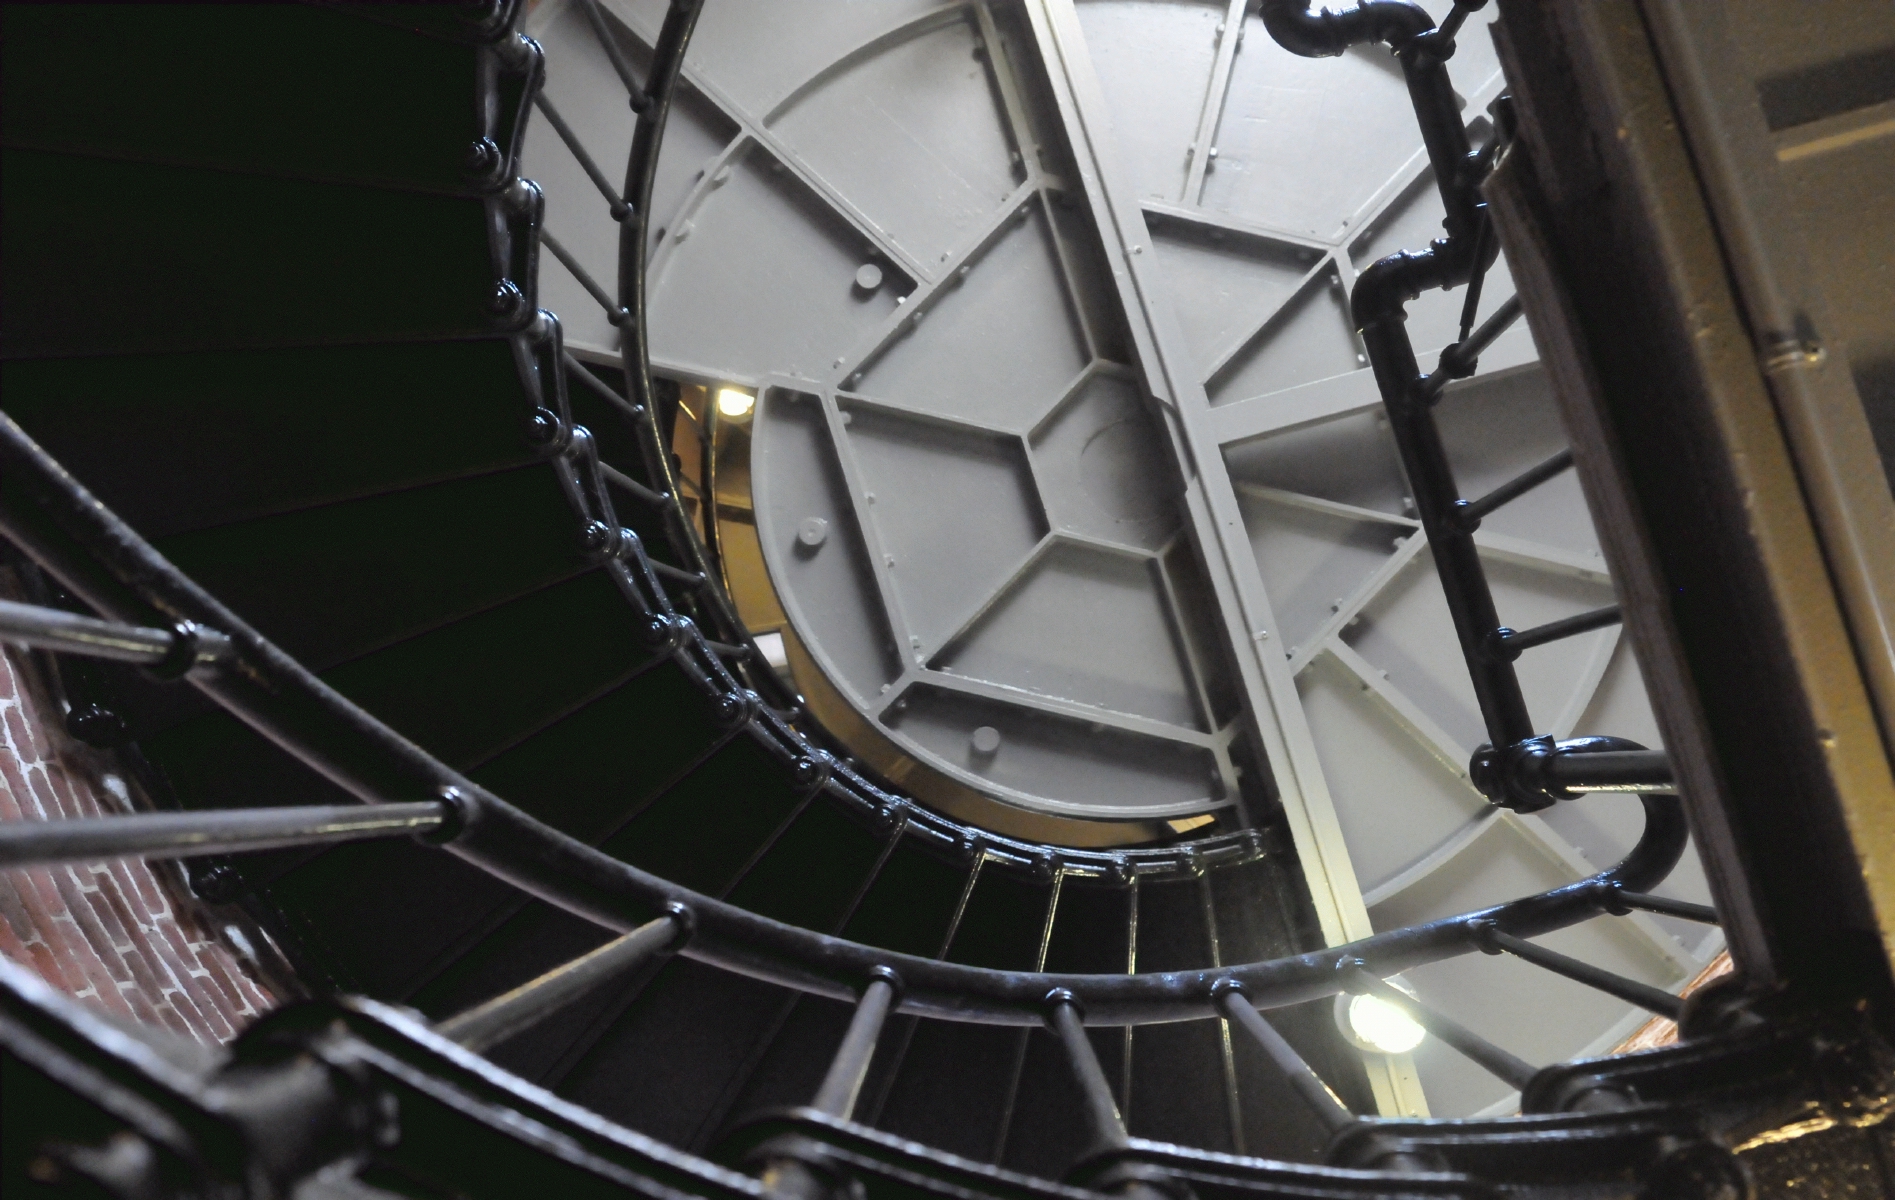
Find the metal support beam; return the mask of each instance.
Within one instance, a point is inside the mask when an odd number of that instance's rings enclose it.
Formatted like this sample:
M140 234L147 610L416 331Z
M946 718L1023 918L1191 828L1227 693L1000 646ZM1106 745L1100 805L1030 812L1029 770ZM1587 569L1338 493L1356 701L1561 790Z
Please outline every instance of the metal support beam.
M121 816L51 821L13 821L0 824L0 868L117 858L170 859L421 834L441 829L450 819L451 807L444 800L380 805L309 806L178 813L144 813Z
M507 1040L614 980L624 977L662 951L674 948L687 928L684 918L671 912L503 994L436 1024L436 1032L477 1053Z
M1537 1072L1536 1068L1370 973L1358 960L1347 974L1349 978L1345 985L1352 993L1370 995L1406 1012L1427 1031L1483 1068L1517 1089L1523 1089Z
M872 1060L881 1031L895 1000L896 988L894 973L883 968L865 987L850 1024L811 1105L820 1111L846 1119L851 1117Z
M98 619L44 607L0 599L0 640L59 653L133 663L161 669L174 665L177 673L225 661L231 654L230 642L220 633L197 626L160 629Z
M1356 1117L1290 1044L1244 996L1241 989L1233 987L1223 991L1217 1002L1227 1019L1251 1035L1326 1129L1333 1134L1355 1123Z
M1086 1114L1086 1123L1095 1148L1122 1150L1129 1146L1129 1136L1105 1075L1086 1033L1077 1003L1072 993L1060 990L1049 996L1047 1023L1058 1038L1079 1085Z
M1681 1014L1683 1000L1668 992L1621 976L1506 933L1487 924L1479 935L1481 948L1489 953L1507 952L1543 968L1674 1020Z

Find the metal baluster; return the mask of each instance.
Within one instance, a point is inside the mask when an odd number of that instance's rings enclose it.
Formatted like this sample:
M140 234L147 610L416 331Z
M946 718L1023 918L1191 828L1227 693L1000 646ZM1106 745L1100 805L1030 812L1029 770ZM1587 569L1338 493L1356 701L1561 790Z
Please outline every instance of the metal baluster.
M592 392L616 408L626 417L634 421L641 420L645 412L642 406L629 401L604 382L568 350L562 348L561 356L567 372L578 379Z
M1085 1031L1077 1000L1070 991L1059 989L1048 995L1047 1023L1059 1039L1079 1084L1089 1129L1097 1148L1124 1149L1129 1146L1129 1137L1106 1077Z
M1616 915L1625 915L1634 909L1646 911L1705 924L1718 925L1720 921L1714 907L1643 893L1630 892L1617 888L1606 888L1602 906Z
M1444 348L1435 371L1420 380L1421 399L1432 402L1450 381L1472 374L1474 360L1524 313L1517 295L1505 302L1468 338Z
M610 213L614 221L623 221L630 212L629 206L615 190L598 165L586 150L576 134L547 97L544 91L535 91L534 102L568 147L585 172L608 202Z
M1524 650L1620 623L1622 610L1616 603L1521 631L1516 631L1503 627L1496 630L1489 640L1493 652L1513 661Z
M1328 1132L1335 1133L1354 1124L1357 1118L1290 1044L1245 997L1241 987L1226 979L1213 989L1219 1008L1232 1023L1245 1029L1264 1051Z
M51 608L0 599L0 640L49 651L139 664L175 674L228 661L234 650L224 634L197 625L184 625L171 629L141 626L89 617Z
M600 463L601 473L608 483L627 492L636 499L653 507L661 507L667 505L671 499L668 494L652 490L625 473L605 463Z
M1358 959L1342 964L1345 989L1352 994L1373 996L1406 1012L1428 1032L1516 1089L1524 1089L1537 1072L1536 1068L1389 984L1370 972L1362 961Z
M1645 793L1659 795L1675 792L1676 786L1668 756L1665 751L1626 750L1577 753L1556 753L1547 757L1540 770L1547 786L1577 791Z
M1682 1010L1683 1001L1671 993L1613 973L1503 932L1491 920L1471 923L1477 945L1487 953L1496 954L1504 951L1548 970L1676 1021Z
M673 910L599 947L501 995L438 1023L435 1031L477 1053L502 1042L586 996L607 982L627 975L662 951L674 950L691 928L687 911L679 904Z
M1573 452L1569 447L1474 501L1459 501L1454 510L1455 521L1461 529L1472 531L1481 519L1570 468L1574 464Z
M1085 1030L1079 1004L1071 992L1061 987L1048 994L1046 1022L1058 1038L1078 1082L1092 1143L1089 1153L1129 1150L1131 1141L1110 1086ZM1166 1200L1166 1193L1150 1178L1157 1169L1137 1163L1125 1163L1093 1182L1092 1187L1133 1200Z
M849 1026L810 1107L828 1115L846 1120L852 1116L881 1032L897 996L899 979L891 969L877 966L862 993ZM819 1168L785 1153L768 1160L760 1177L768 1190L794 1200L824 1200L848 1193L844 1181L834 1178L829 1170ZM778 1148L791 1149L796 1143L792 1139Z
M125 857L159 860L410 835L440 830L451 819L451 806L443 800L375 805L308 806L177 813L143 813L114 817L0 823L0 868Z
M611 64L627 89L631 109L636 113L643 113L651 104L650 96L637 82L632 71L595 0L580 0L580 6Z
M676 567L653 558L649 564L656 573L692 587L700 587L706 583L706 577L701 574Z
M616 327L624 325L632 317L629 310L617 304L603 288L565 247L547 230L543 228L538 231L539 239L606 311L609 323Z
M878 967L862 994L843 1039L810 1107L846 1119L852 1115L884 1024L897 996L898 978L890 968Z

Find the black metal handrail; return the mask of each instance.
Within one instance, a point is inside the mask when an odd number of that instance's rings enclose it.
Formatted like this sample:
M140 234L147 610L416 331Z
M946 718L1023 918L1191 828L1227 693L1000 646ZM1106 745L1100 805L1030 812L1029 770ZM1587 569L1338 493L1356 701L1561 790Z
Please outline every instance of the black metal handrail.
M1615 748L1647 754L1635 784L1592 777L1590 769L1606 763L1588 752L1602 747L1554 741L1537 735L1512 661L1524 650L1605 626L1620 619L1616 605L1516 633L1501 623L1473 535L1481 518L1570 466L1570 454L1557 455L1488 495L1470 502L1461 498L1433 410L1448 382L1472 374L1476 357L1522 313L1517 295L1504 303L1477 329L1473 327L1482 281L1499 251L1479 188L1505 142L1505 105L1491 142L1477 151L1471 146L1445 66L1455 51L1454 35L1467 15L1488 0L1459 0L1441 28L1408 0L1372 0L1338 11L1311 12L1307 0L1263 0L1264 25L1285 49L1310 57L1340 54L1349 46L1386 41L1400 61L1445 213L1446 236L1422 250L1393 253L1369 266L1355 283L1351 304L1433 557L1489 739L1475 754L1473 777L1492 803L1520 811L1534 811L1588 790L1669 790L1672 779L1665 756L1627 743ZM1421 372L1406 326L1405 304L1425 289L1468 286L1458 341L1444 350L1432 375ZM1555 768L1541 760L1570 758Z
M9 419L0 419L0 460L7 474L2 530L84 602L130 626L107 629L146 657L184 645L219 647L188 678L232 713L388 819L410 819L449 851L547 901L608 927L634 931L591 969L579 962L458 1019L470 1040L487 1041L542 1015L617 968L648 955L660 923L690 932L683 953L708 963L808 992L861 1001L857 1014L869 1029L895 1010L951 1020L1026 1026L1051 1018L1066 1043L1080 1024L1119 1026L1227 1016L1234 994L1247 1006L1274 1007L1327 996L1345 988L1379 989L1378 977L1625 909L1676 865L1686 842L1685 826L1675 796L1645 796L1646 827L1637 845L1618 865L1592 878L1512 902L1310 953L1262 962L1169 973L1082 975L998 971L885 951L776 922L649 875L539 822L452 771L334 691L178 571L41 450ZM810 752L792 763L817 787L831 786L836 772L726 671L713 644L668 605L655 568L632 532L617 526L590 434L566 415L565 364L557 319L544 312L518 333L528 384L542 402L529 428L583 519L586 542L647 617L649 638L717 694L727 723L778 748ZM645 155L639 214L648 200L652 159L694 7L675 6L653 71L654 102L642 114L633 165ZM844 1107L865 1070L872 1038L845 1038L829 1107ZM125 834L114 848L150 840L133 817L81 824L118 826ZM1570 762L1574 752L1621 750L1611 738L1543 755L1550 762ZM513 210L495 237L533 236L534 221ZM635 288L632 327L643 366L643 292ZM537 187L509 188L495 205L537 202ZM638 404L651 424L649 370Z

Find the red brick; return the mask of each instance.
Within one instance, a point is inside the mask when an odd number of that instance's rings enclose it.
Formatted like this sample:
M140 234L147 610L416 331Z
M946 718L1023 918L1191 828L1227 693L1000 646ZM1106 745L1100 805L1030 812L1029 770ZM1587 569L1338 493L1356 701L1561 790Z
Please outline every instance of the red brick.
M36 737L25 715L22 705L17 704L6 707L4 716L5 730L15 752L26 763L36 762L45 756L45 748Z
M32 791L26 780L24 769L17 759L5 747L0 747L0 779L4 779L9 799L18 811L21 819L34 819L42 816L35 807Z
M154 872L144 863L134 860L114 860L109 865L112 876L119 881L128 899L133 899L140 909L154 916L171 914L173 906L171 900Z
M123 951L123 958L138 986L147 997L155 1001L161 996L164 990L163 983L146 950L135 946Z
M207 989L214 990L219 997L221 1006L233 1019L244 1014L245 1010L256 1006L241 991L229 973L219 963L208 964L201 978Z
M97 891L91 894L102 896L127 934L127 940L137 945L148 941L148 932L154 924L149 916L135 909L128 901L112 874L95 870L92 874L92 879Z
M109 947L123 955L129 953L138 946L135 929L127 929L109 901L97 890L80 892L82 899L73 901L74 916L86 930L89 941L100 937L87 927L84 913L80 911L81 904L90 909L104 938L95 944L102 956Z
M88 983L82 971L70 971L71 964L64 963L44 940L26 946L24 957L20 960L32 966L44 980L53 986L74 994L83 990Z
M118 988L117 993L120 1000L129 1007L135 1019L142 1023L155 1025L163 1023L151 998L134 985L126 985Z

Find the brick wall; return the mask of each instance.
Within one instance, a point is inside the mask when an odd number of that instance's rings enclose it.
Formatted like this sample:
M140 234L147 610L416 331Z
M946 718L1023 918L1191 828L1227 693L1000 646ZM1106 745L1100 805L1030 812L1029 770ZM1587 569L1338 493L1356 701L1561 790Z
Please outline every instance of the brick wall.
M210 1043L225 1042L274 1002L218 936L174 868L130 859L67 866L0 871L0 953L34 970L50 984L101 1010ZM142 807L110 756L67 737L60 713L31 654L11 645L0 648L0 820L48 820L106 815ZM242 929L227 935L244 945Z

